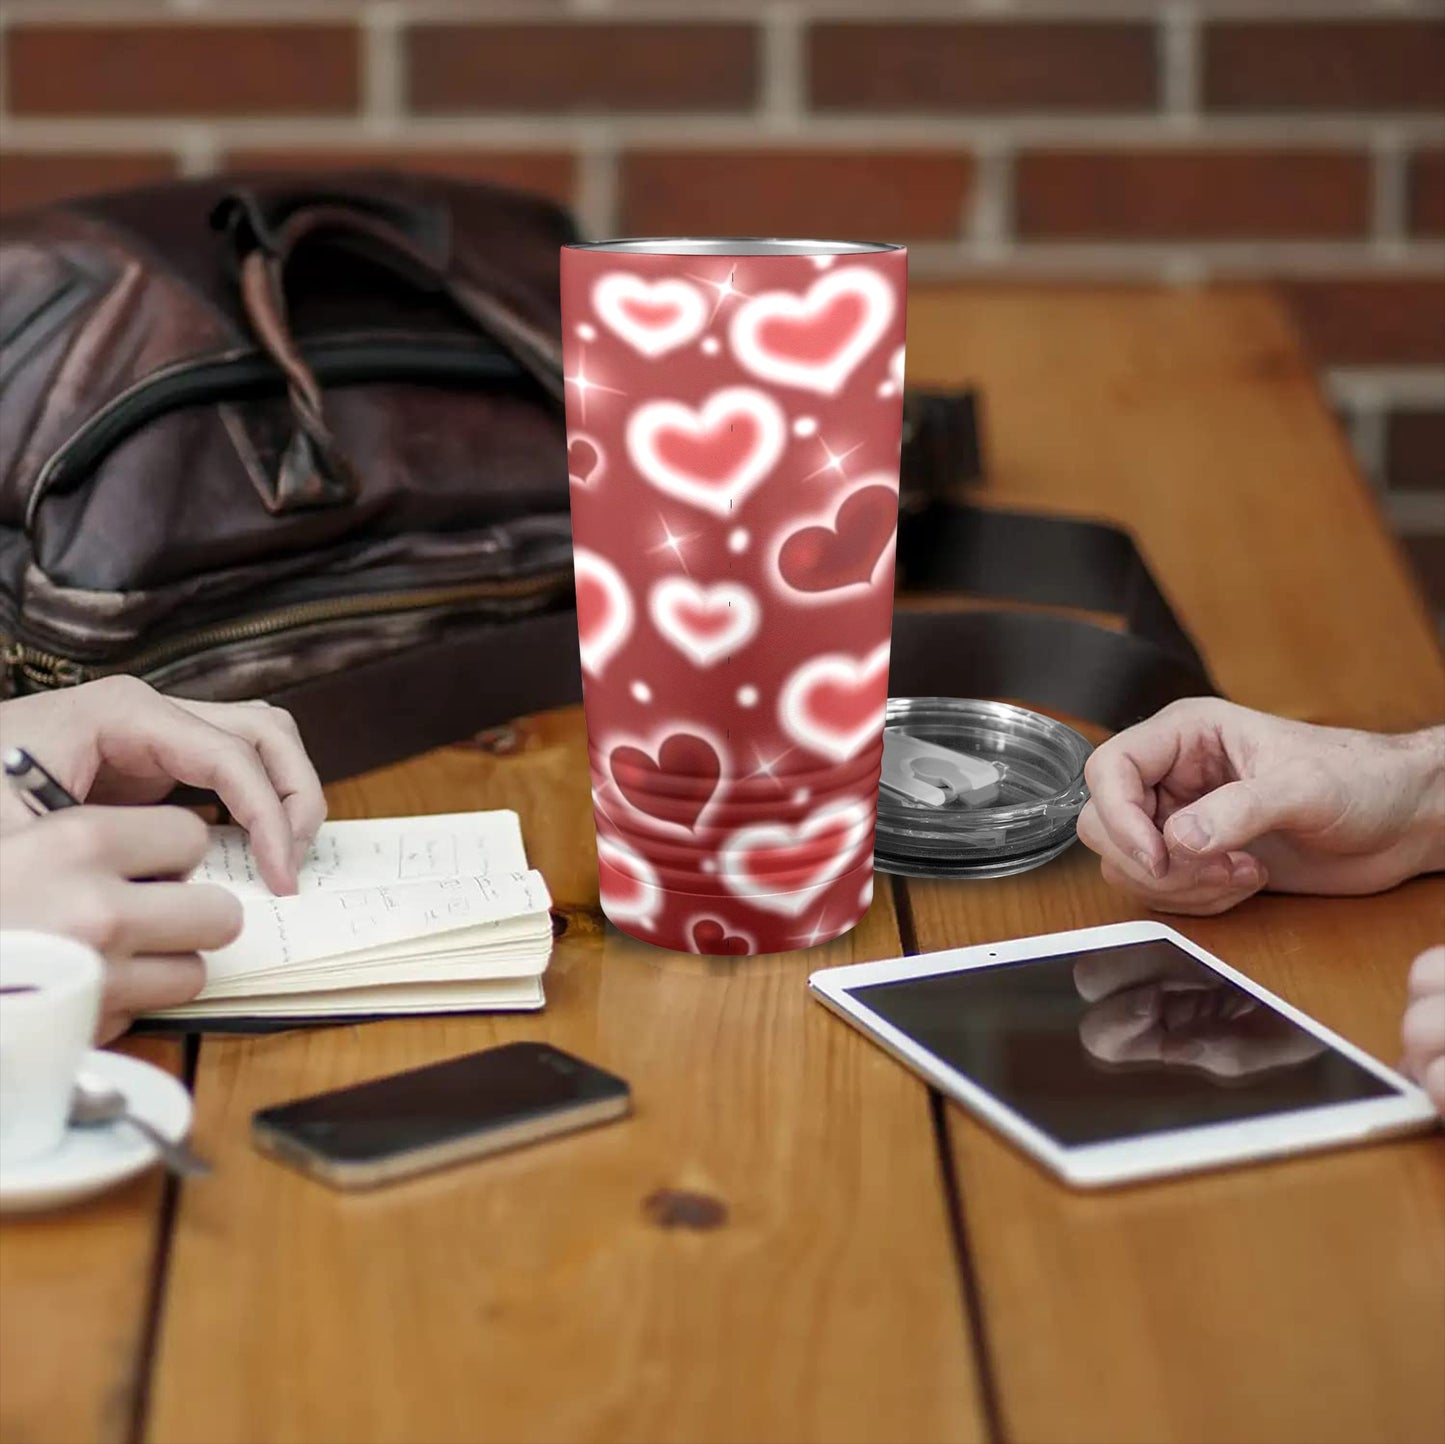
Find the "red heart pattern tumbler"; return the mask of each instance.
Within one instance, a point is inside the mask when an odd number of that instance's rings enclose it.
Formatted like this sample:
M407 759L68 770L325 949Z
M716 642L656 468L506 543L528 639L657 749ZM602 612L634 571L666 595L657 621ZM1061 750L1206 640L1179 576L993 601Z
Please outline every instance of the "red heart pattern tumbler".
M851 929L869 907L892 611L902 404L906 254L902 247L802 241L650 240L564 247L561 268L568 448L579 636L603 912L624 932L674 950L744 955L816 945Z

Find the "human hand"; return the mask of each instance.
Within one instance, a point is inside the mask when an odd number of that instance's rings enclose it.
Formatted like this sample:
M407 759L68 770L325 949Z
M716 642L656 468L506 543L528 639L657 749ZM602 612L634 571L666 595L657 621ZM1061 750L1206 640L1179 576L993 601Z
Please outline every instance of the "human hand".
M145 804L161 801L177 782L212 789L250 836L260 873L275 894L296 892L298 866L326 813L320 782L288 712L262 703L206 703L164 697L136 678L118 676L75 687L0 703L0 742L6 747L24 746L77 797L88 802ZM0 832L35 821L19 799L0 788Z
M107 960L98 1039L103 1042L126 1029L136 1014L189 1001L205 983L200 951L223 947L240 933L242 917L239 900L218 886L181 881L202 858L208 841L205 826L190 811L169 807L117 808L84 806L34 820L36 825L0 834L0 915L6 928L26 928L68 936L94 947Z
M1304 1063L1324 1051L1325 1044L1226 979L1169 950L1135 949L1117 953L1107 949L1085 954L1074 966L1075 991L1091 1004L1079 1022L1080 1043L1093 1059L1112 1065L1154 1063L1169 1067L1190 1067L1222 1079L1240 1079L1262 1071Z
M1404 1054L1401 1069L1424 1088L1441 1114L1445 1118L1445 946L1436 946L1416 957L1409 979L1410 1000L1402 1022Z
M1192 699L1172 704L1148 720L1117 735L1095 751L1084 771L1092 795L1079 817L1079 838L1101 857L1104 879L1161 911L1200 914L1220 913L1263 888L1314 894L1361 894L1383 890L1419 873L1445 867L1445 727L1400 737L1328 728L1271 717L1218 699Z

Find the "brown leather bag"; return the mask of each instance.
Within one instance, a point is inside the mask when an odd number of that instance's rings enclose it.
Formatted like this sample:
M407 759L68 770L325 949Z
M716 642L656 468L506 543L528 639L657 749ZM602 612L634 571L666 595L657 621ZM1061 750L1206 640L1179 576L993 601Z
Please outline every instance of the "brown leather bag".
M69 202L8 220L0 240L0 642L10 694L129 671L172 693L211 700L265 696L291 708L325 777L344 775L579 696L562 398L557 248L576 236L570 217L551 202L498 189L388 173L331 179L228 178L186 182ZM1209 689L1207 675L1126 535L1106 525L961 508L938 495L980 469L968 398L908 393L899 553L902 584L1126 612L1136 635L1121 636L1063 618L1002 613L901 612L895 624L893 692L1019 696L1118 725L1181 693Z
M0 619L9 690L32 690L120 670L139 673L161 688L199 697L275 696L308 680L450 639L508 628L507 661L526 656L510 629L517 619L565 612L572 591L566 469L561 421L557 249L576 235L568 215L547 201L488 187L382 175L347 178L344 191L321 182L223 179L182 183L71 202L7 221L0 253ZM481 676L471 685L497 690L497 676Z

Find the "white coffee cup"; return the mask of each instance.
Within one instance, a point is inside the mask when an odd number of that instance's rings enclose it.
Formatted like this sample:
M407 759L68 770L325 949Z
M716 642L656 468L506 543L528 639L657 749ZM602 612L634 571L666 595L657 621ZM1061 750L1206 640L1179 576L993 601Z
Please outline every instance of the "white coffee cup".
M37 932L0 930L0 1165L18 1164L56 1149L64 1138L73 1085L92 1042L101 1002L103 963L96 951L71 939Z

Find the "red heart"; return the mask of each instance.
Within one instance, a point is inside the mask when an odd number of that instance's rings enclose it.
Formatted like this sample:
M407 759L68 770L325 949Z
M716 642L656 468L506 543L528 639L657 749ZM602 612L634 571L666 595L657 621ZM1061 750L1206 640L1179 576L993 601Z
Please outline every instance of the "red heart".
M723 884L753 907L793 917L801 915L835 879L841 876L858 851L870 841L874 817L871 800L830 805L795 824L778 822L753 825L733 834L718 854Z
M711 428L696 432L671 427L660 429L655 440L656 453L662 462L673 470L701 480L717 483L732 477L752 455L760 444L759 425L751 415L739 411L720 418Z
M877 746L887 699L889 650L886 642L862 659L839 653L817 657L799 667L784 684L779 697L779 715L784 727L796 741L839 762L855 757L865 746Z
M590 441L579 438L571 442L568 448L568 473L582 482L586 482L595 470L600 459L597 449Z
M767 319L758 327L757 340L765 350L803 364L816 365L824 363L849 342L866 317L867 308L864 299L856 293L840 292L813 315L798 317L777 316Z
M897 499L890 487L864 486L850 495L838 509L832 526L811 525L789 535L778 555L779 570L785 582L799 591L818 592L869 581L897 523Z
M687 733L675 733L666 738L658 749L656 761L639 747L627 745L616 748L611 753L612 774L619 791L634 808L651 816L692 830L716 791L721 775L721 760L712 746L704 739ZM693 789L680 795L675 788L679 781Z
M845 681L826 679L817 682L808 698L807 706L811 715L834 732L846 734L858 727L878 709L877 683L867 676Z
M576 604L579 632L584 645L592 641L596 634L607 622L611 600L603 583L594 576L584 573L576 576Z
M697 951L701 954L716 955L746 955L750 950L750 944L746 938L736 935L728 934L721 923L713 919L703 919L694 924L692 938Z
M660 328L677 320L681 314L681 306L675 301L653 302L640 297L628 296L620 300L621 308L629 317L645 328Z
M856 830L856 820L846 816L829 821L827 825L794 840L750 847L742 857L743 874L775 891L785 892L806 886L815 880L821 871L830 869L834 860Z

